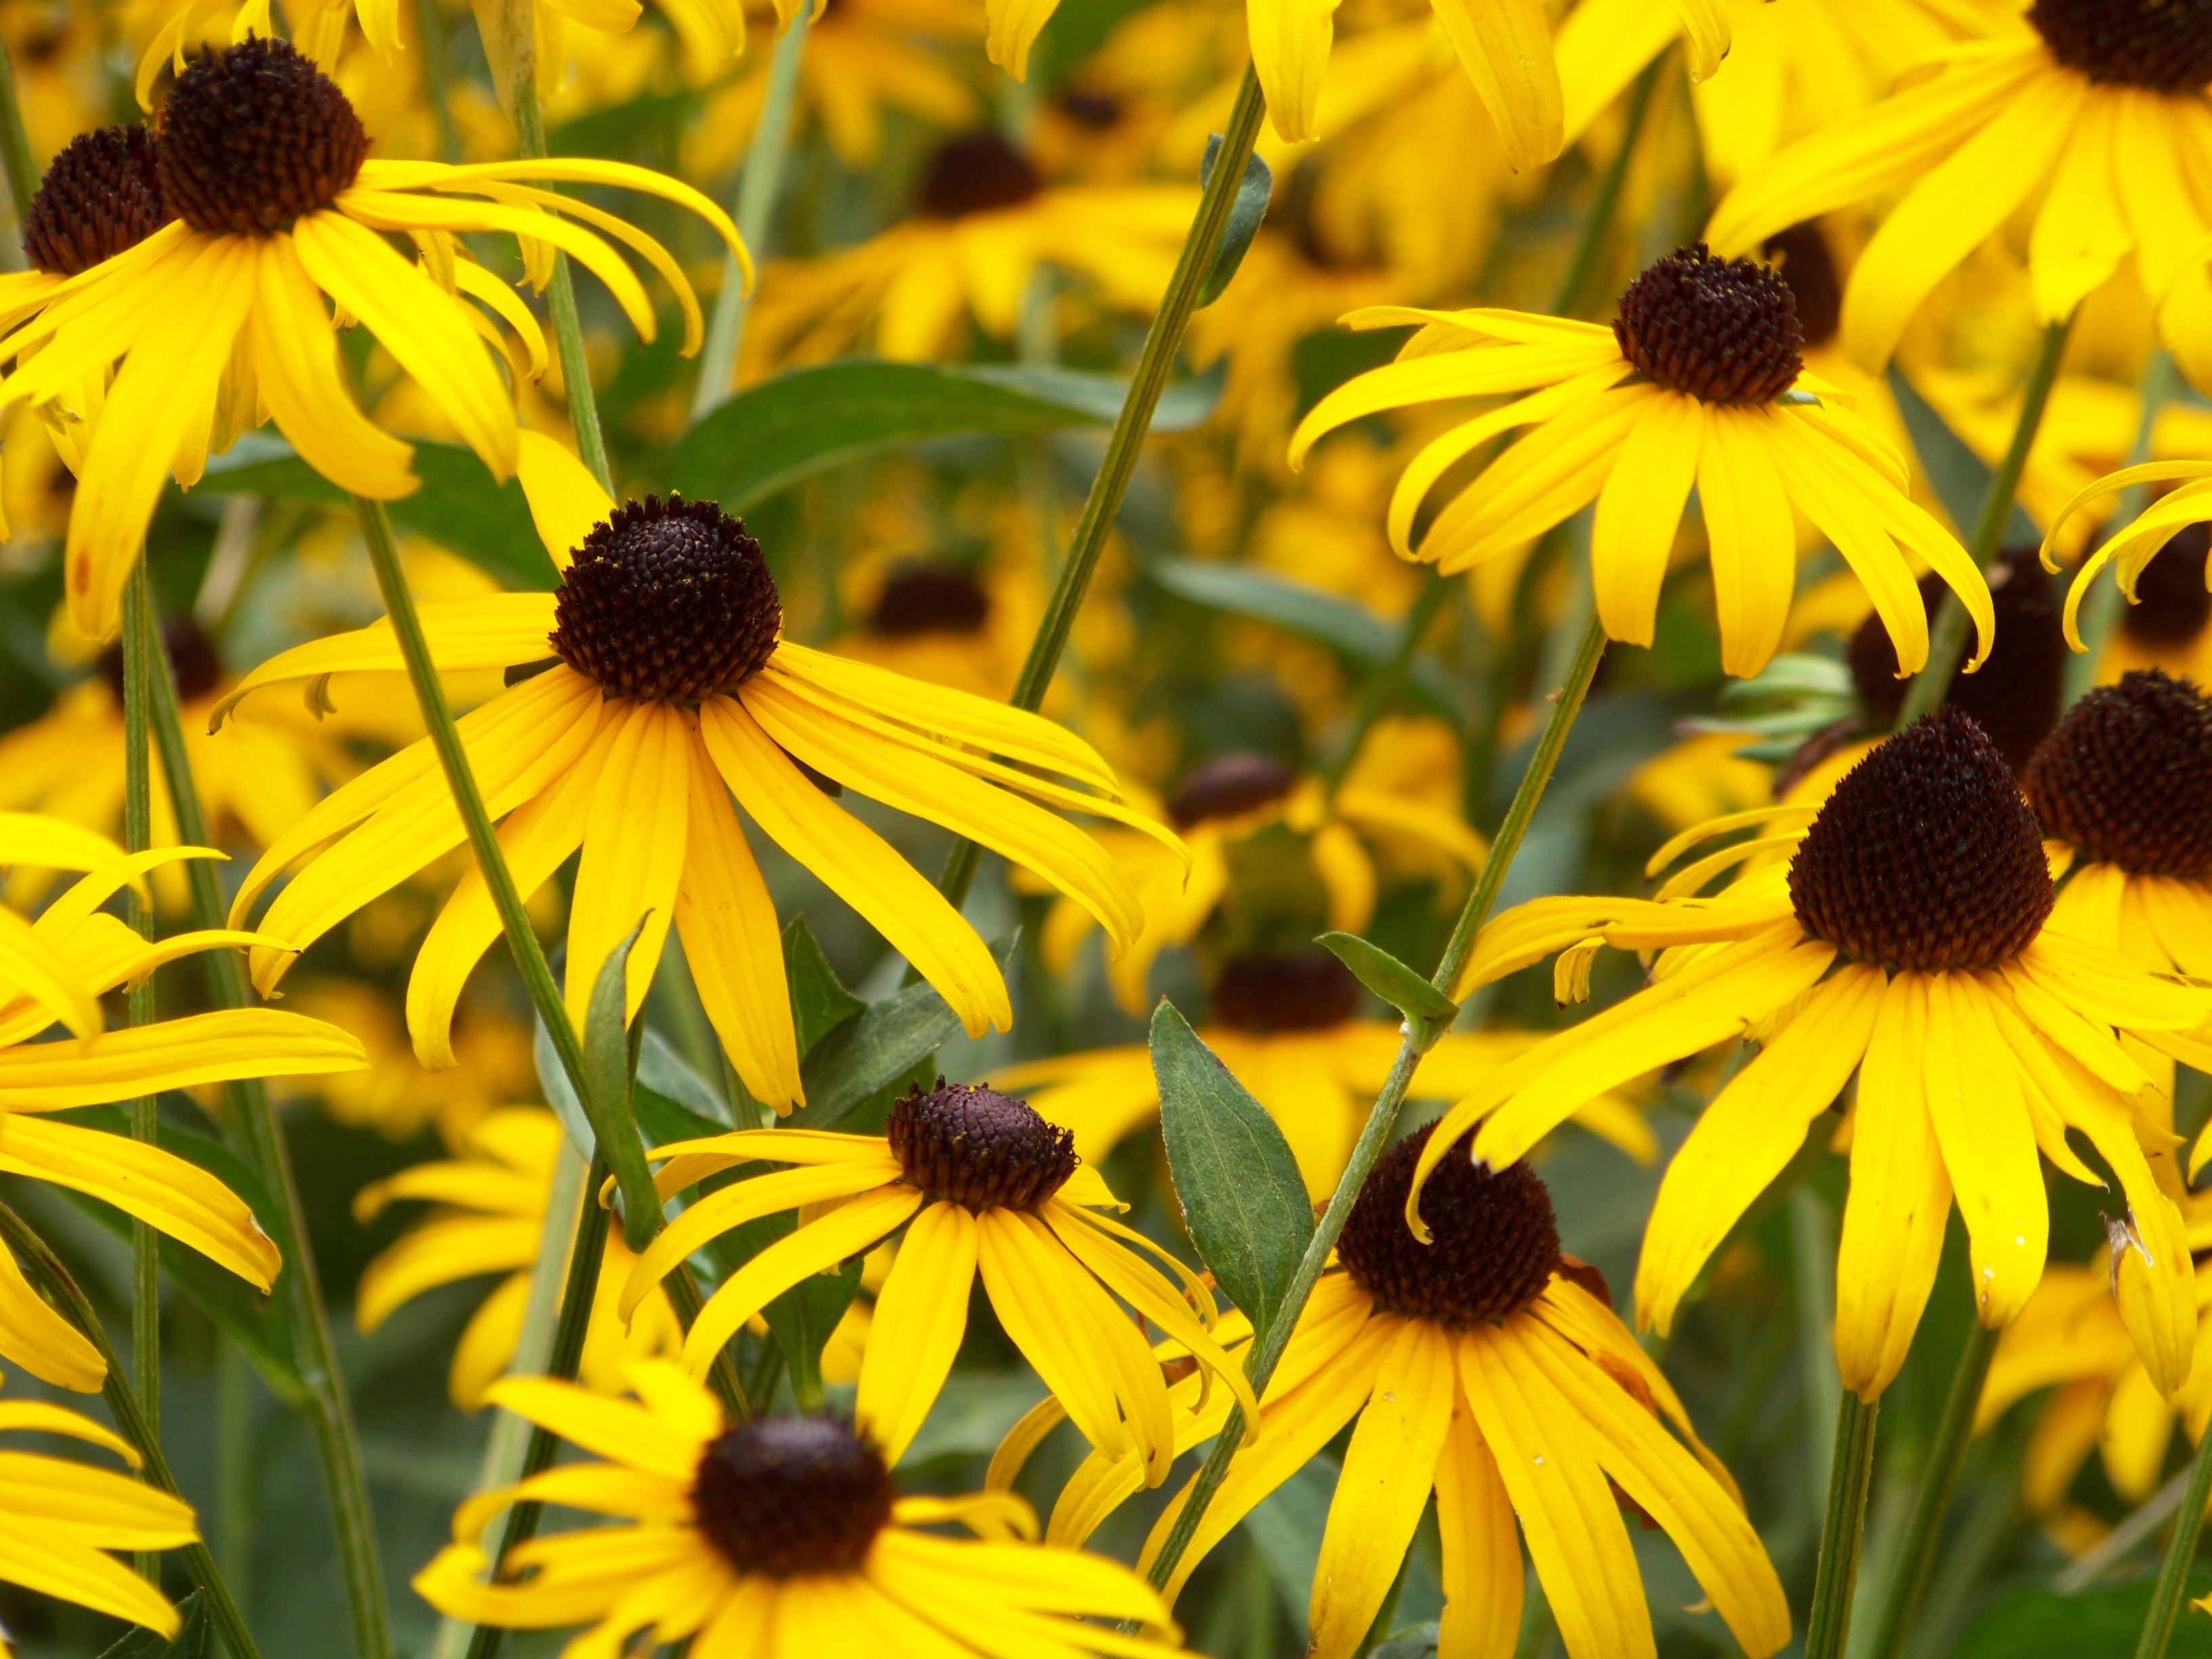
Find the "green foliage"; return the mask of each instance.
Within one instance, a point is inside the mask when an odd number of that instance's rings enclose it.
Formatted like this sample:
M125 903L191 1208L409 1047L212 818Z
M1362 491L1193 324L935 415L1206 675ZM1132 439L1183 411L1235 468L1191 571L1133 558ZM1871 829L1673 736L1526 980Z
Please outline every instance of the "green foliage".
M1316 941L1334 954L1366 988L1409 1018L1441 1027L1448 1025L1458 1014L1458 1005L1395 957L1361 937L1340 931L1321 934Z
M628 959L648 919L641 916L627 936L611 951L598 973L587 1007L584 1040L586 1082L591 1098L585 1104L623 1199L623 1232L632 1251L643 1251L659 1228L660 1206L632 1109L631 1091L636 1051L625 1020Z
M1267 212L1273 190L1273 174L1267 162L1256 154L1249 158L1220 241L1197 296L1197 307L1203 308L1217 301L1236 276ZM1200 170L1201 184L1211 179L1223 140L1218 133L1209 138Z

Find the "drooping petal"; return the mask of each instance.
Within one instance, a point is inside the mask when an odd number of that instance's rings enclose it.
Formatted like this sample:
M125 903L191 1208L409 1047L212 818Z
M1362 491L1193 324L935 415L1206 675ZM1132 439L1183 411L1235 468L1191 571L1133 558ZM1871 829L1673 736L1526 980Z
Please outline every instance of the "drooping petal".
M855 1427L880 1449L887 1464L896 1465L920 1428L948 1376L966 1328L969 1287L975 1276L979 1246L977 1219L960 1204L941 1203L927 1206L913 1221L876 1301L854 1406Z

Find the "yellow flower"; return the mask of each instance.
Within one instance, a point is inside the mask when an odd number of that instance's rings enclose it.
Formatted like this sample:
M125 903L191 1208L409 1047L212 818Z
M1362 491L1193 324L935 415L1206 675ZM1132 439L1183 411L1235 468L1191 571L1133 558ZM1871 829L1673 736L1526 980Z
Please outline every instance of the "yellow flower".
M1043 611L1045 595L1034 558L1032 540L1021 549L1021 559L993 559L980 567L955 560L923 558L856 559L845 573L857 621L832 647L839 653L912 678L1000 701L1010 696Z
M485 1403L487 1389L506 1370L520 1338L531 1276L547 1227L549 1193L564 1131L554 1114L539 1107L507 1107L493 1111L471 1129L463 1158L419 1164L360 1190L353 1201L354 1218L366 1225L395 1201L427 1200L441 1206L373 1261L362 1273L356 1294L356 1320L363 1334L372 1334L398 1308L431 1288L490 1273L507 1274L477 1310L460 1336L449 1370L449 1394L460 1409L472 1412ZM625 1334L612 1305L635 1260L617 1233L611 1235L578 1374L586 1385L603 1393L619 1393L630 1361L673 1356L681 1346L682 1331L672 1310L659 1292L647 1299ZM573 1217L562 1217L562 1237L572 1231Z
M126 884L143 884L145 872L182 857L222 857L210 849L173 848L128 856L102 838L55 820L0 813L0 863L29 862L92 872L62 892L33 923L0 908L0 1171L68 1188L113 1205L267 1291L281 1267L278 1253L246 1204L213 1175L168 1151L99 1128L53 1120L46 1115L237 1079L354 1071L366 1063L360 1044L343 1030L300 1015L258 1008L198 1014L106 1032L96 998L198 950L269 943L258 935L216 931L182 933L151 943L100 907ZM0 1354L46 1382L85 1392L100 1389L105 1367L88 1341L35 1294L9 1253L0 1249ZM58 1022L72 1035L55 1041L37 1040Z
M693 1659L819 1659L865 1653L878 1659L941 1659L1016 1652L1149 1659L1174 1651L1158 1639L1122 1636L1083 1619L1130 1620L1171 1642L1176 1634L1156 1594L1119 1563L1033 1543L1035 1522L1025 1503L1006 1493L957 1498L900 1497L881 1449L830 1417L769 1418L728 1426L711 1395L668 1364L641 1361L629 1372L638 1401L610 1400L558 1382L507 1379L492 1389L493 1401L610 1461L568 1464L471 1500L455 1513L454 1539L413 1581L418 1594L450 1617L516 1628L594 1627L563 1648L564 1659L615 1659L641 1631L647 1648L688 1640ZM509 1566L532 1575L519 1584L485 1585L481 1533L511 1502L537 1499L628 1522L533 1540L508 1556ZM919 1530L951 1522L981 1534L970 1542Z
M2039 1153L2077 1181L2103 1185L2065 1138L2078 1129L2125 1190L2132 1239L2120 1276L2148 1364L2165 1388L2187 1375L2194 1322L2168 1103L2123 1042L2130 1036L2160 1052L2193 1052L2188 1034L2212 1021L2212 988L2181 982L2047 925L2055 899L2035 819L1987 737L1964 714L1944 709L1878 746L1817 808L1780 806L1736 815L1676 837L1652 860L1652 873L1713 835L1756 825L1762 833L1689 863L1649 899L1540 898L1496 920L1480 934L1459 993L1564 951L1554 981L1571 985L1577 965L1601 946L1662 951L1650 987L1532 1049L1451 1109L1419 1173L1426 1179L1450 1138L1479 1123L1471 1155L1502 1166L1593 1092L1747 1033L1765 1046L1709 1105L1666 1172L1644 1243L1636 1288L1638 1322L1664 1333L1704 1263L1856 1073L1858 1080L1838 1266L1835 1342L1844 1382L1867 1400L1878 1396L1901 1365L1932 1285L1954 1195L1967 1230L1978 1317L1999 1329L2018 1314L2042 1274L2050 1223ZM1762 860L1717 896L1697 896L1714 877ZM1407 1218L1419 1231L1418 1182Z
M2212 111L2204 91L2212 76L2212 40L2195 15L2158 6L2117 13L2105 0L2038 0L2019 19L2002 15L1988 36L1948 49L1939 70L1855 116L1798 141L1741 180L1719 204L1707 234L1720 252L1744 252L1783 228L1856 204L1903 193L1858 260L1844 300L1842 328L1850 351L1869 368L1886 362L1914 312L1947 273L2039 195L2028 243L2036 311L2044 322L2060 321L2132 256L2166 341L2194 379L2212 372L2212 289L2201 251L2212 232L2212 197L2201 181L2212 166Z
M1203 1280L1102 1210L1125 1207L1074 1153L1072 1136L1023 1103L988 1088L943 1084L895 1102L885 1137L790 1130L747 1131L659 1147L660 1191L668 1197L706 1176L752 1162L796 1166L738 1182L696 1200L648 1247L622 1295L624 1313L705 1242L760 1216L843 1200L762 1252L722 1283L692 1327L684 1347L689 1370L702 1376L741 1325L782 1291L908 1228L874 1310L858 1380L857 1425L895 1463L912 1440L949 1374L965 1327L970 1288L977 1273L1000 1323L1094 1447L1141 1458L1151 1486L1166 1477L1172 1437L1164 1384L1140 1332L1115 1297L1185 1345L1252 1412L1249 1386L1206 1334L1215 1307ZM1129 1247L1151 1252L1176 1273L1200 1310L1195 1315L1170 1282Z
M2177 459L2151 462L2122 469L2081 489L2053 520L2043 547L2045 565L2055 569L2051 554L2073 516L2103 499L2136 485L2175 485L2124 526L2097 546L2075 574L2066 600L2064 620L2067 641L2077 651L2087 648L2079 631L2079 610L2097 575L2110 563L2124 596L2135 605L2144 571L2164 548L2175 548L2174 562L2191 564L2212 589L2212 567L2203 562L2203 536L2180 534L2212 520L2212 460ZM2194 610L2193 585L2179 572L2172 572L2160 585L2162 599ZM2202 632L2202 622L2189 635Z
M1595 501L1591 560L1597 615L1612 639L1649 646L1675 534L1693 483L1705 522L1725 672L1747 678L1771 659L1787 619L1796 560L1794 510L1802 511L1832 540L1871 594L1909 672L1925 662L1928 636L1908 555L1923 560L1958 592L1978 625L1977 665L1990 647L1989 594L1957 539L1907 496L1901 459L1802 364L1795 298L1776 273L1746 260L1722 261L1698 246L1668 255L1630 283L1611 326L1491 309L1446 313L1376 307L1345 319L1356 328L1424 324L1392 365L1362 374L1323 399L1297 428L1290 453L1294 466L1322 432L1384 410L1433 400L1534 392L1455 426L1419 452L1394 492L1386 521L1394 549L1455 574L1514 551ZM1516 428L1534 426L1438 511L1415 547L1414 520L1433 489L1460 461Z
M2154 559L2138 574L2130 605L2106 640L2096 673L2100 683L2111 684L2136 670L2154 668L2203 685L2212 684L2212 592L2206 578L2208 547L2212 547L2212 528L2202 523L2185 527L2166 544L2163 557Z
M337 87L283 42L254 40L198 61L176 82L151 141L91 134L51 169L27 222L34 270L0 278L0 359L17 365L0 385L0 407L23 401L87 428L67 545L66 598L79 630L102 640L117 632L121 590L167 474L188 486L199 479L207 456L266 415L317 471L354 495L391 500L416 489L410 447L365 419L348 390L325 296L370 329L499 478L515 471L519 440L512 397L494 363L497 329L474 301L514 328L542 368L543 337L516 294L465 253L459 235L489 232L519 238L530 281L542 286L560 249L602 278L644 339L655 332L653 306L635 273L598 232L626 244L669 280L684 313L687 352L704 334L696 296L666 250L608 212L520 180L595 182L644 190L697 211L744 257L728 216L691 187L626 163L530 159L467 167L372 160L359 118ZM387 231L415 237L424 263L410 264L383 238Z
M678 930L706 1010L749 1091L782 1111L803 1099L777 916L730 800L732 793L762 831L848 901L945 996L972 1036L1011 1026L1012 1007L997 963L968 921L886 842L834 802L823 778L947 827L1036 871L1090 908L1119 946L1135 937L1141 918L1127 880L1094 839L1036 803L1114 819L1176 847L1170 834L1117 803L1112 772L1091 747L1042 717L783 641L778 590L757 543L712 503L647 499L616 508L572 455L530 434L523 473L541 534L564 574L561 588L420 606L433 658L441 670L507 667L516 683L459 721L463 741L523 893L536 891L581 846L568 934L568 1000L579 1025L600 965L643 917L644 931L628 960L629 1014L641 1006L671 926ZM264 927L300 948L463 841L463 827L427 738L328 797L263 855L236 895L235 921L292 865L307 860L269 907ZM452 1065L449 1025L461 988L501 927L479 872L470 868L422 943L408 985L408 1024L424 1065ZM404 668L389 621L285 652L246 677L216 710L278 681L307 679L312 706L328 675ZM257 950L252 970L265 994L291 964L289 954ZM1072 789L990 754L1075 779Z
M171 1495L112 1472L40 1453L10 1451L0 1455L0 1580L95 1610L173 1638L180 1628L179 1615L156 1588L106 1551L160 1551L198 1541L195 1518L191 1507ZM108 1430L64 1408L35 1401L0 1401L0 1431L67 1437L112 1450L135 1469L142 1466L139 1453ZM0 1659L12 1651L0 1632Z
M880 356L902 361L959 355L969 316L990 337L1005 340L1015 334L1032 274L1045 264L1087 280L1106 306L1149 314L1166 287L1199 201L1197 188L1179 185L1071 185L1046 183L1028 157L995 131L979 130L946 139L922 167L913 217L852 248L767 266L748 330L741 378L754 379L777 365L825 360L871 342Z
M1310 1197L1324 1200L1334 1189L1372 1102L1392 1070L1402 1042L1400 1021L1358 1018L1362 995L1358 981L1329 952L1311 945L1299 951L1250 952L1229 958L1216 978L1211 998L1213 1022L1200 1032L1207 1046L1273 1116L1297 1158ZM1044 1117L1073 1131L1077 1156L1096 1164L1124 1138L1156 1121L1160 1098L1147 1048L1135 1045L1028 1062L994 1073L995 1086L1025 1097ZM1407 1093L1412 1100L1457 1099L1473 1091L1483 1076L1536 1044L1541 1034L1504 1030L1447 1034L1424 1055ZM1642 1163L1654 1160L1657 1146L1640 1112L1610 1094L1583 1103L1575 1119Z
M1719 1614L1751 1659L1763 1659L1789 1642L1790 1616L1781 1586L1726 1471L1697 1438L1672 1388L1588 1281L1596 1275L1561 1253L1547 1190L1525 1164L1497 1170L1456 1156L1431 1183L1437 1228L1426 1249L1413 1241L1401 1221L1417 1158L1442 1159L1449 1130L1431 1124L1398 1143L1369 1176L1338 1243L1338 1267L1317 1284L1271 1382L1257 1438L1241 1448L1168 1584L1171 1601L1200 1559L1267 1495L1353 1424L1314 1572L1308 1652L1316 1659L1348 1659L1378 1613L1433 1491L1442 1548L1442 1655L1510 1653L1520 1627L1524 1576L1516 1517L1570 1659L1651 1652L1650 1622L1638 1567L1615 1488L1674 1540ZM1148 1538L1143 1562L1152 1560L1182 1506L1179 1494Z

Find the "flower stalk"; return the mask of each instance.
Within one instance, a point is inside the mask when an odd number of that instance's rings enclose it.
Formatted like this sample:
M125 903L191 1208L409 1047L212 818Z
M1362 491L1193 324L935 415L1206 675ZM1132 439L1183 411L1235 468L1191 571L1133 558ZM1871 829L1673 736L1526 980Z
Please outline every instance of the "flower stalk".
M1866 1509L1871 1482L1879 1401L1865 1401L1853 1390L1844 1389L1840 1395L1826 1504L1822 1527L1804 1650L1807 1659L1840 1659L1846 1648L1863 1547Z
M33 1280L94 1347L106 1366L103 1397L120 1434L143 1458L142 1479L173 1497L182 1497L154 1431L95 1312L68 1270L34 1230L10 1208L0 1204L0 1244L12 1250ZM194 1542L179 1549L187 1571L206 1597L211 1618L233 1659L259 1659L258 1650L229 1588L205 1542Z
M151 752L149 710L152 659L159 650L158 629L146 558L142 555L136 562L124 592L122 651L124 691L125 774L124 825L125 849L134 854L151 848ZM161 1336L159 1232L142 1218L132 1223L132 1361L137 1400L152 1436L159 1439L161 1416ZM156 1017L153 977L150 973L127 989L127 1018L132 1028L153 1024ZM129 1103L131 1137L143 1145L156 1142L157 1100L149 1094ZM133 930L149 941L155 933L155 921L149 897L134 887L127 890L127 920ZM140 1551L135 1560L141 1575L158 1581L159 1552Z
M40 181L40 172L33 155L22 117L12 52L4 40L0 40L0 167L9 195L17 233L14 238L0 239L0 269L23 270L26 262L21 246L22 228Z
M2153 1591L2149 1610L2134 1651L2134 1659L2164 1659L2187 1587L2190 1569L2195 1559L2208 1504L2212 1504L2212 1433L2207 1433L2198 1443L2191 1468L2189 1479Z

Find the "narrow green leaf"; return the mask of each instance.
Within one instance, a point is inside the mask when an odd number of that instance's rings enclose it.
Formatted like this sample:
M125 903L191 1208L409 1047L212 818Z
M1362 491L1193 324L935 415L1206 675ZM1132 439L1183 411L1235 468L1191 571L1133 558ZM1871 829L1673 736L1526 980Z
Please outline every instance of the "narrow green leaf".
M103 1652L100 1659L204 1659L208 1651L210 1622L203 1593L196 1589L176 1604L182 1621L177 1637L167 1639L156 1632L136 1626Z
M802 913L794 916L783 930L782 941L799 1052L803 1060L830 1030L860 1014L869 1005L845 987L822 951Z
M2149 1610L2154 1580L2146 1576L2130 1582L2097 1586L2074 1595L2063 1595L2038 1585L2025 1585L1992 1597L1950 1650L1955 1659L2081 1659L2081 1656L2130 1654ZM2212 1659L2212 1620L2183 1612L2166 1650L2169 1659ZM2185 1594L2195 1599L2212 1589L2212 1575L2193 1572Z
M1320 936L1315 941L1331 951L1371 992L1410 1018L1446 1024L1457 1016L1458 1006L1403 962L1361 937L1344 932L1331 932Z
M1161 1122L1173 1181L1193 1241L1218 1283L1263 1333L1281 1304L1315 1225L1311 1204L1287 1143L1270 1116L1201 1041L1172 1004L1162 999L1151 1023L1151 1054L1161 1102Z
M1273 176L1267 163L1255 153L1248 159L1222 237L1195 301L1195 308L1206 308L1216 301L1235 276L1263 219L1272 195ZM1200 168L1201 185L1210 181L1222 143L1221 135L1210 135Z
M631 1102L635 1055L626 1023L626 971L629 957L648 918L641 916L627 936L609 953L596 978L587 1008L584 1041L586 1083L592 1099L586 1103L623 1197L624 1237L632 1251L643 1252L658 1230L660 1206L641 1146Z
M735 395L685 434L671 453L661 473L670 488L741 513L772 494L840 462L930 440L967 434L1026 435L1074 426L1109 424L1119 414L1127 384L1114 377L1059 368L934 365L851 360L797 369ZM1219 381L1210 375L1167 389L1153 423L1155 431L1185 430L1206 419L1219 393Z
M649 1091L672 1102L678 1103L700 1121L715 1126L702 1132L711 1133L731 1127L728 1108L718 1091L703 1078L658 1032L646 1030L639 1054L634 1091Z
M817 1129L836 1126L876 1093L904 1078L961 1029L960 1019L932 987L918 983L871 1006L859 1016L836 1027L818 1042L801 1066L807 1103L787 1119L790 1127ZM993 953L1004 974L1020 940L1018 928L993 945Z

